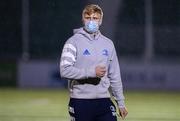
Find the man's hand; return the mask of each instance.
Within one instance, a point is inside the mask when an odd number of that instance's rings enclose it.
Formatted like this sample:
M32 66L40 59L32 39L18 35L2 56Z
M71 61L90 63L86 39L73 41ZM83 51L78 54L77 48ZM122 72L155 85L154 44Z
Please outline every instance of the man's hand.
M101 78L105 75L106 71L106 67L104 66L98 66L95 68L96 76L100 78Z
M119 108L119 111L120 115L122 118L124 120L128 113L127 109L125 107L123 108Z

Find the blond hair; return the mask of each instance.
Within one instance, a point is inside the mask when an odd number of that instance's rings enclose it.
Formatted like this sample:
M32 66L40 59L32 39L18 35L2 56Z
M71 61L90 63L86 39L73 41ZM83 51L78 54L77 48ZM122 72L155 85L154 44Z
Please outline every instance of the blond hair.
M85 14L92 15L90 14L96 13L100 14L100 18L101 16L100 20L101 18L100 23L101 24L102 23L103 13L102 9L97 5L95 4L90 4L86 6L85 7L82 13L82 17L83 19Z

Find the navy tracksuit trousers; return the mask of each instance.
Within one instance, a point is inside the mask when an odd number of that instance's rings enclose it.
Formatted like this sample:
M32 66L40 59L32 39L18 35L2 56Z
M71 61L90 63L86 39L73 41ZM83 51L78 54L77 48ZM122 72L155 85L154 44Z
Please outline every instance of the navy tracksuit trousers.
M91 99L77 99L71 98L69 102L69 112L71 120L72 121L117 121L116 113L116 109L114 105L110 99L110 98Z

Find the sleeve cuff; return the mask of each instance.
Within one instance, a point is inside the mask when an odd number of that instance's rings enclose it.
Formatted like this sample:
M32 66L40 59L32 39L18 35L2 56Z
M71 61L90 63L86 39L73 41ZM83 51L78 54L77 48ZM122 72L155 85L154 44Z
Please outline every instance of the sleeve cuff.
M119 109L120 108L124 108L125 106L124 100L119 100L120 101L117 101Z

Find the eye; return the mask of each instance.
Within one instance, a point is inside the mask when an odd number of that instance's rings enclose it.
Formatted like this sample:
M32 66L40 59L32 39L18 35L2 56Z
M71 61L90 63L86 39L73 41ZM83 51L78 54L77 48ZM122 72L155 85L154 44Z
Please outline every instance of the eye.
M100 18L96 17L93 17L94 20L98 20Z
M90 20L92 18L90 17L85 17L86 20Z

